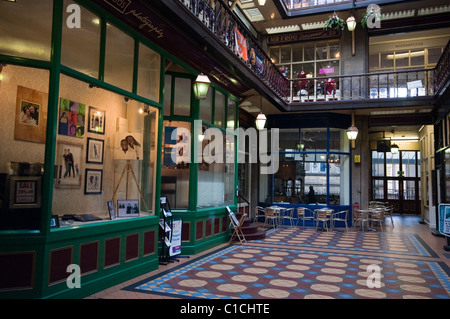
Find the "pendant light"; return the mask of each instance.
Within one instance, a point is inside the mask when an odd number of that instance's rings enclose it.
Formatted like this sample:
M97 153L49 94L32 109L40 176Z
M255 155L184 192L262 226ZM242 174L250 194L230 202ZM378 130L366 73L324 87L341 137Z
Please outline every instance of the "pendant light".
M262 97L259 98L261 98L260 107L261 105L261 110L257 117L255 121L256 128L259 130L265 129L264 128L265 124L267 119L265 115L262 112Z
M390 149L392 154L398 154L399 150L399 146L396 144L391 144L391 149Z
M208 77L202 73L197 76L197 77L194 83L193 87L195 98L201 100L206 99L211 82Z

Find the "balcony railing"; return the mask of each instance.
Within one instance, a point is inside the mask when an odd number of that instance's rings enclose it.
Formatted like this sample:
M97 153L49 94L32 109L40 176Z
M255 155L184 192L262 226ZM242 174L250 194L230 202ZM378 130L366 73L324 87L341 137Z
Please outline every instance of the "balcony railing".
M450 50L448 44L436 67L432 69L426 69L384 72L350 75L296 79L289 80L283 74L247 32L241 21L236 18L226 3L222 0L180 0L177 2L185 8L229 50L259 78L270 88L275 95L286 103L329 101L347 101L400 98L431 97L438 93L447 80L450 73ZM337 3L346 1L329 0Z
M223 44L243 63L273 91L279 98L287 98L289 95L289 80L284 77L278 68L247 32L245 27L241 24L240 20L236 19L228 6L221 0L179 0L179 2L211 32L212 32L219 42ZM245 40L240 42L240 36Z
M423 97L434 96L435 88L433 79L434 69L422 69L415 70L361 74L341 76L306 78L291 80L290 95L286 100L290 102L306 102L329 101L346 100L344 101L374 99Z

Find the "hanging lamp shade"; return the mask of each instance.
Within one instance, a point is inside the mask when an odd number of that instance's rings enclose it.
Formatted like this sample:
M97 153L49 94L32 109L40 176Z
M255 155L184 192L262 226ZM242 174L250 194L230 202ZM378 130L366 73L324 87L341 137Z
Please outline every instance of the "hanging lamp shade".
M201 100L206 98L208 93L209 88L211 83L208 77L202 73L197 76L197 77L194 83L193 90L194 90L194 94L196 98Z
M267 119L265 115L261 112L262 113L259 113L255 121L256 127L259 131L260 130L264 129L265 124Z
M397 154L399 151L399 146L396 144L392 144L391 147L391 153L393 154Z
M350 16L346 21L348 30L350 31L354 31L356 27L356 21L354 17L352 16Z
M350 126L347 131L347 135L349 140L356 140L358 134L358 130L357 127L353 126Z

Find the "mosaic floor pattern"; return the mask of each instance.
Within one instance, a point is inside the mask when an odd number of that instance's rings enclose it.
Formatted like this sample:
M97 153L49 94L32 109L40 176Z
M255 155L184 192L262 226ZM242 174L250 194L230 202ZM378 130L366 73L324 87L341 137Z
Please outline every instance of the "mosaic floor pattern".
M340 233L293 229L280 229L271 232L265 240L255 244L248 242L244 245L232 245L192 261L156 276L143 280L123 289L147 293L166 295L181 298L234 299L262 299L266 298L313 299L325 298L348 299L363 299L367 298L388 299L408 299L413 298L450 299L450 268L442 262L433 261L433 251L422 246L419 238L412 236L399 236L368 232ZM384 256L382 254L387 248L390 253L397 251L400 257ZM321 247L325 247L329 250L319 251L311 249L315 242ZM300 237L309 234L308 244L306 248ZM367 255L364 251L378 251L381 256ZM419 257L405 256L400 254L411 254ZM339 247L334 242L349 246Z
M305 247L324 248L338 250L348 250L362 252L370 252L401 255L418 256L437 257L436 253L430 248L426 244L418 235L412 234L397 234L381 232L376 232L350 231L346 232L342 231L317 231L314 229L304 229L296 228L280 228L269 231L264 240L253 241L253 243L260 243L278 245L284 245Z

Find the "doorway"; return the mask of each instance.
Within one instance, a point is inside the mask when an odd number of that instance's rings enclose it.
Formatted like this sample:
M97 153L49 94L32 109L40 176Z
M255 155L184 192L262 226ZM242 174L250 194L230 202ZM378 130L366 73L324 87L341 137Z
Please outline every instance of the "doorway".
M397 153L372 151L372 183L371 200L387 202L391 203L394 207L394 213L401 214L420 214L420 151L408 151L404 150Z

